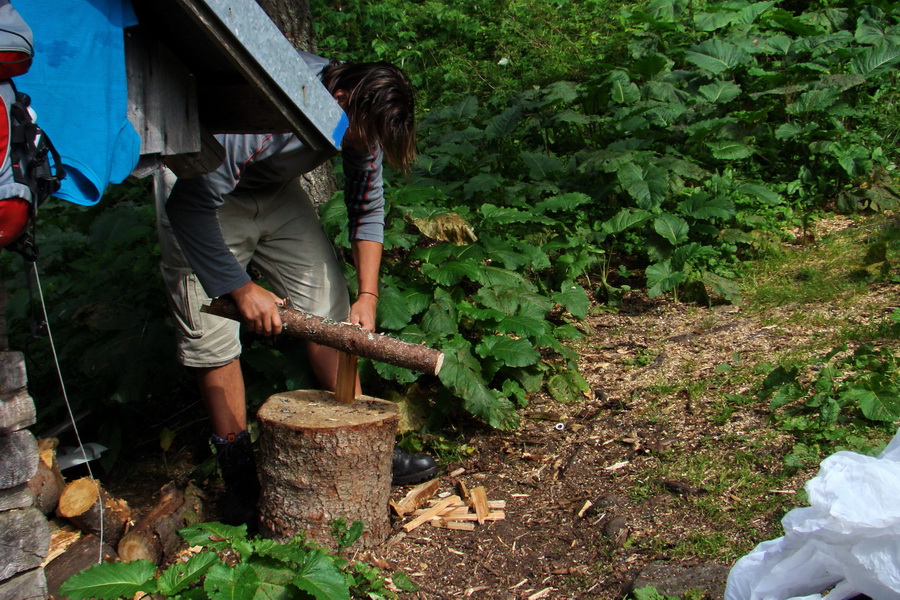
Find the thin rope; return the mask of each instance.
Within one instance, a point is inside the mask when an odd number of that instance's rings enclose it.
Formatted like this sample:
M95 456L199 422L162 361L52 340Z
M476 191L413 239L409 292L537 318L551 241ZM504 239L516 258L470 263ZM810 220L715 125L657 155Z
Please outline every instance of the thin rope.
M103 500L101 496L99 485L94 476L77 425L73 410L70 404L53 337L36 262L32 262L32 270L36 284L44 322L46 329L54 364L64 400L78 445L86 465L89 477L96 489L99 509L99 526L98 563L102 562L103 557L104 523Z

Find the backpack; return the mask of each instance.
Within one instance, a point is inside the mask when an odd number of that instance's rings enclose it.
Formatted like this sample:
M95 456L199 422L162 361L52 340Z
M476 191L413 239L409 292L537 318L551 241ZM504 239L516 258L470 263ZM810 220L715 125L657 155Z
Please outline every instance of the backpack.
M27 230L29 223L33 230L38 206L49 196L58 191L65 174L61 166L59 155L46 133L37 125L29 96L17 90L11 78L27 72L31 64L33 53L31 30L8 0L0 0L0 228L5 232L12 232L13 241L0 244L22 254L26 259L34 260L38 257L33 234Z

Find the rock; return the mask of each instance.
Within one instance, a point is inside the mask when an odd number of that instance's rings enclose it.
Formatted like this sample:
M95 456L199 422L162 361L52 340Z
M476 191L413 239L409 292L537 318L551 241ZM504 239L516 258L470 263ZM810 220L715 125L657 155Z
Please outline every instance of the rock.
M688 590L701 590L706 593L704 597L713 600L720 600L724 597L725 585L730 567L711 563L679 563L668 561L654 561L648 565L639 573L631 587L631 591L648 586L654 587L657 591L666 596L672 596L683 597Z

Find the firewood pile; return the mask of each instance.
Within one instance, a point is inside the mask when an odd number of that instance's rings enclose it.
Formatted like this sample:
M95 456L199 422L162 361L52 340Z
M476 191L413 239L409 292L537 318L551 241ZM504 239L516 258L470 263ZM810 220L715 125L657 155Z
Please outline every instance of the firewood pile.
M457 494L446 494L442 497L434 498L440 487L440 480L434 479L414 487L400 502L391 502L392 509L398 517L410 519L402 525L403 531L407 533L425 524L438 528L465 531L474 531L477 525L482 525L486 522L505 520L505 500L489 500L483 485L469 490L462 481L455 481Z

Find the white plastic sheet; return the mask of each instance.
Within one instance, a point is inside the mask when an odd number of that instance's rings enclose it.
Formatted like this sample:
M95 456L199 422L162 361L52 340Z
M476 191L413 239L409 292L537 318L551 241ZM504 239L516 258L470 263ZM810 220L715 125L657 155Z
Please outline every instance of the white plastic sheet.
M823 461L818 474L805 485L811 506L792 510L781 520L785 533L783 537L762 543L736 563L729 574L724 600L844 600L863 594L877 600L900 600L900 433L877 458L850 452L838 452Z

